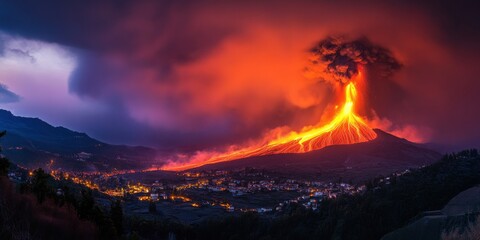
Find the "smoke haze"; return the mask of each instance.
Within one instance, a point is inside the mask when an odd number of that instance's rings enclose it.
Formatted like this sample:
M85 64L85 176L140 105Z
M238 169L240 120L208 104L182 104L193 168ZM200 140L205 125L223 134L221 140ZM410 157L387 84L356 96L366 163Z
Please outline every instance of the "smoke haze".
M480 146L480 129L477 124L480 113L475 104L480 101L478 75L478 21L471 21L476 14L475 7L463 2L401 3L370 2L361 4L353 1L325 2L300 1L285 3L276 1L250 2L232 2L141 1L134 5L121 1L89 1L67 4L62 1L0 2L0 30L10 37L50 43L65 49L75 60L75 65L68 75L68 94L82 101L82 109L91 106L97 110L83 114L82 122L49 111L49 105L35 107L38 117L44 116L59 124L82 131L107 142L150 145L168 152L192 152L251 141L278 128L293 130L318 123L331 104L334 90L330 84L305 75L305 67L311 65L311 54L322 50L320 41L331 36L346 36L353 40L336 46L342 49L335 58L325 59L329 54L322 53L325 63L343 67L327 67L341 82L358 71L352 63L367 65L366 115L374 125L413 140L463 147ZM22 94L22 98L10 110L29 114L28 95ZM3 82L14 92L24 92L21 87ZM0 44L0 53L5 52L5 44ZM20 74L10 73L9 80ZM43 64L38 58L33 64ZM368 51L358 54L359 49Z

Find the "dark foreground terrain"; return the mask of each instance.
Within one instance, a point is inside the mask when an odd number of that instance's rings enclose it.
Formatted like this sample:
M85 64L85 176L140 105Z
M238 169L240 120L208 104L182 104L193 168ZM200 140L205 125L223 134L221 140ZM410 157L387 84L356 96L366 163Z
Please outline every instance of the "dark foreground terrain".
M168 206L160 204L149 204L147 213L131 214L131 206L119 198L104 196L100 193L64 180L57 180L40 170L35 171L22 182L6 178L8 160L2 159L2 173L0 189L0 239L11 239L20 237L40 239L79 239L86 238L109 239L174 239L379 239L388 233L408 225L421 218L425 211L441 210L450 200L463 191L480 184L480 157L476 149L447 155L439 161L431 165L397 174L370 179L365 184L366 188L363 194L345 195L323 200L315 211L306 209L303 205L293 203L286 205L284 211L267 215L251 212L231 214L227 213L188 224L175 219L162 217L168 211ZM466 226L475 219L478 213L474 211L469 213L468 218L452 222L448 225L440 226L438 233L447 233Z

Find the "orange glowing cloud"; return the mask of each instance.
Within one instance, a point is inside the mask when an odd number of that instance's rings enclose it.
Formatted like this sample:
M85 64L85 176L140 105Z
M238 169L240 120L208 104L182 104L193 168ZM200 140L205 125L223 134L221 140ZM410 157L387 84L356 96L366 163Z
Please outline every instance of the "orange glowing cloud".
M85 82L85 89L78 87L74 91L91 94L96 98L117 99L131 118L136 122L145 125L164 136L163 144L172 144L180 151L219 151L230 146L247 146L252 142L266 143L266 135L282 135L293 131L301 132L320 123L328 123L341 99L338 86L328 83L327 78L305 69L312 60L309 51L320 40L335 34L344 34L353 39L365 36L373 43L390 49L399 62L408 65L412 55L422 49L436 56L445 56L441 48L431 41L435 31L427 17L417 10L384 4L334 4L321 2L297 5L292 3L273 6L269 4L227 3L205 6L193 4L193 6L173 5L166 8L161 18L155 4L147 3L136 5L104 35L98 36L102 41L116 43L101 50L100 60L113 74L92 74L92 80L99 79L93 84ZM408 79L380 76L374 68L365 70L370 82L358 86L363 96L357 104L359 114L373 120L372 109L384 118L391 118L390 110L383 106L383 102L391 103L394 93L403 91L403 85L408 85ZM411 123L405 120L397 125L406 126ZM99 93L96 89L109 89ZM394 34L408 31L408 34ZM277 129L282 129L282 133L278 134ZM414 132L415 128L410 128L409 132Z
M316 125L305 127L299 132L292 131L288 133L278 134L266 134L260 144L251 144L244 147L239 146L233 147L228 151L221 153L214 153L206 154L202 152L197 154L187 162L172 161L162 169L169 170L183 170L209 164L256 156L284 153L302 153L320 149L331 145L359 143L376 139L376 134L363 117L356 115L361 106L357 86L363 93L366 85L364 70L365 66L369 66L373 64L383 66L384 76L389 76L392 71L399 68L399 64L387 49L374 45L366 39L361 39L349 41L344 38L330 37L322 41L309 51L309 65L303 69L307 78L328 83L336 89L341 89L336 95L342 100L335 106L336 110L333 115L323 114L330 119L325 123L320 122Z
M155 12L149 9L148 4L135 10L118 25L115 35L134 34L134 51L128 52L111 50L106 60L121 67L130 68L134 66L136 70L119 78L136 79L112 87L123 94L132 96L125 99L125 103L132 117L156 127L192 131L198 127L216 125L220 122L225 122L229 128L242 128L255 129L258 122L278 113L282 107L287 113L295 112L294 116L286 117L284 121L278 121L270 127L276 127L282 124L300 127L306 124L313 124L320 118L332 95L332 87L305 76L304 71L307 59L306 52L317 41L333 31L344 32L355 35L361 33L363 25L382 27L386 26L406 28L389 15L396 12L379 5L376 10L361 11L363 7L353 8L321 3L313 6L321 12L301 8L303 12L289 11L289 5L283 5L265 14L263 6L240 5L239 9L221 5L205 9L185 10L192 14L186 19L179 19L174 15L179 9L170 10L169 28L155 35L156 26L151 24L149 17L154 18ZM164 49L170 43L169 34L178 37L179 31L175 26L193 31L192 35L184 33L176 48L188 47L198 41L206 41L207 49L197 53L189 53L184 56L176 56ZM160 62L164 56L168 62L173 60L166 71L161 71L157 64L141 65L154 59ZM210 36L209 29L215 29L215 32L228 32L219 37ZM381 41L383 36L372 36L373 41ZM332 12L345 12L340 16ZM358 23L351 25L354 18ZM294 11L299 6L291 6ZM377 21L384 18L387 22ZM194 39L198 33L200 39Z

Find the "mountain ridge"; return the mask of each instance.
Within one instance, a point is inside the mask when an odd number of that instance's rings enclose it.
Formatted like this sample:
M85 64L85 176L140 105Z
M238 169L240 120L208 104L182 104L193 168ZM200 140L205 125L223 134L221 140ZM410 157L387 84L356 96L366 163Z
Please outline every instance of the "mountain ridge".
M112 145L96 140L81 132L73 131L61 126L55 127L38 118L19 117L6 110L0 110L0 130L7 130L7 134L1 141L5 151L5 155L18 165L30 168L42 167L46 168L79 171L138 170L163 164L156 159L158 153L155 149L139 146ZM189 170L229 170L243 168L261 168L287 174L302 174L331 179L341 177L359 181L397 171L402 171L409 168L415 168L432 163L440 158L440 154L421 145L395 136L378 129L373 129L378 136L370 141L353 144L344 144L328 146L321 149L303 153L286 153L247 157L229 161L203 165Z
M53 126L38 118L22 117L13 115L10 111L0 109L0 130L6 130L7 134L1 141L5 151L5 155L15 163L28 168L47 167L47 168L80 171L110 171L116 169L141 169L153 164L157 154L156 149L140 146L112 145L95 139L90 137L85 133L74 131L61 126Z

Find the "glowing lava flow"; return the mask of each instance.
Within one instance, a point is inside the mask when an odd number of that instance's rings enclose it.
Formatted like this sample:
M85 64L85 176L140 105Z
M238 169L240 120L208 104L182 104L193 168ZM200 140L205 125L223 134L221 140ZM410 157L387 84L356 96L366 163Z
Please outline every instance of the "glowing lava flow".
M263 146L246 148L228 153L218 155L204 161L195 161L188 163L167 165L162 169L167 170L179 171L197 167L208 164L216 163L253 156L257 156L284 153L300 153L320 149L327 146L342 144L350 144L368 141L376 138L376 134L365 122L362 118L355 114L355 101L357 97L357 91L354 83L350 82L345 87L345 101L341 110L337 113L332 121L325 125L320 127L311 129L300 133L293 132L288 135L272 141Z
M330 145L345 144L349 144L368 141L376 138L376 133L371 129L367 125L361 118L354 113L354 101L357 94L355 86L351 81L345 88L345 102L342 109L334 118L331 122L319 128L316 128L299 134L295 134L289 137L291 141L286 141L282 139L274 141L267 145L271 146L279 150L274 152L306 152L322 148ZM282 149L286 150L288 151L282 151Z

